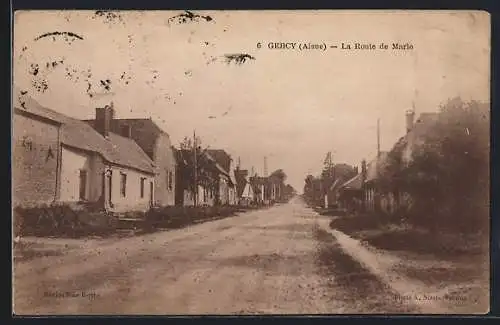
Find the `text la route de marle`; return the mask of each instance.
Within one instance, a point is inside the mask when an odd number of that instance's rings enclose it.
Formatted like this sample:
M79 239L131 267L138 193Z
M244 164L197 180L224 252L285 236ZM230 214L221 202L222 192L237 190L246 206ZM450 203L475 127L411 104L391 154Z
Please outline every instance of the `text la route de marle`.
M385 50L391 49L394 50L414 50L414 45L408 42L403 43L397 42L393 42L389 45L388 43L382 42L377 45L373 43L361 43L357 42L351 43L346 43L342 42L340 48L340 49L345 50L378 50L376 49Z

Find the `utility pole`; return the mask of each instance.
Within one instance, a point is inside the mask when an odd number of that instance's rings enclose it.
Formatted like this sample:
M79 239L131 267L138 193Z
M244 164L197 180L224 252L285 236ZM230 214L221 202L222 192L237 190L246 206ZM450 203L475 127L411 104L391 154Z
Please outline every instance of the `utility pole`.
M195 131L193 131L193 150L194 160L193 158L194 164L194 205L196 208L198 201L198 177L197 172L198 174L197 167L197 143Z

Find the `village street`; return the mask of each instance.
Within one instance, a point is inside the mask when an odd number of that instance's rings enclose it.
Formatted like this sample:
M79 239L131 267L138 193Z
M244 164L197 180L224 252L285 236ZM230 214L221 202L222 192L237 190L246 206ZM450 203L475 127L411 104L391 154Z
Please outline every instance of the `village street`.
M395 291L345 253L335 238L323 227L328 224L328 218L320 216L306 206L300 198L294 198L290 203L247 213L238 216L178 230L161 232L136 237L90 242L80 247L70 249L62 256L43 257L15 264L15 276L14 309L16 314L248 314L396 313L415 312L414 306L403 299L398 299Z

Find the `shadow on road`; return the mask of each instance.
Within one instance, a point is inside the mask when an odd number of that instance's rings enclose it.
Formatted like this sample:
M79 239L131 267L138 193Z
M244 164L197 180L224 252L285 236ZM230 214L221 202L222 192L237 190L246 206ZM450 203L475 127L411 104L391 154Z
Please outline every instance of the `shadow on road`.
M269 276L275 275L284 276L298 276L302 275L302 265L310 256L305 254L303 255L286 255L273 253L271 254L255 254L251 255L234 257L225 259L220 262L221 265L231 267L241 267L254 268L263 271ZM285 274L283 274L283 265L286 265Z

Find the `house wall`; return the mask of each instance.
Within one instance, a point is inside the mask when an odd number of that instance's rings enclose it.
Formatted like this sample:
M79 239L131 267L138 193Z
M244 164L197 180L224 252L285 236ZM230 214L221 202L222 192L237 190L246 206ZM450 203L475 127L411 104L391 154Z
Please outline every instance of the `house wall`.
M91 202L96 202L102 198L104 188L106 197L106 208L110 211L116 212L137 211L146 211L150 205L150 182L154 182L154 176L143 172L137 171L133 169L106 164L100 155L94 153L90 153L70 148L62 147L61 172L61 187L59 200L63 202L75 202L80 201L80 170L84 170L87 172L86 195L85 200ZM111 183L111 199L108 195L108 181L103 187L103 183L105 170L111 171L112 178ZM125 196L121 195L121 172L127 176ZM144 178L144 194L141 198L141 178Z
M215 202L215 196L213 192L208 189L205 189L203 186L199 185L198 188L198 206L213 206ZM185 189L183 193L184 196L183 201L183 205L186 206L194 206L194 196L189 190Z
M215 193L207 187L207 188L204 187L200 185L198 187L198 202L201 207L201 205L210 206L214 206L216 197Z
M86 191L85 198L90 201L89 193L94 192L89 189L89 187L92 182L91 170L92 164L92 155L94 154L62 147L61 154L61 179L59 201L66 202L75 202L80 201L80 171L84 169L87 173Z
M236 205L238 200L237 199L236 187L234 186L230 186L229 189L229 205Z
M154 176L146 173L122 167L114 166L108 166L112 173L112 184L111 201L112 205L110 210L114 212L141 211L145 211L149 209L150 205L150 182L154 182ZM121 173L126 174L126 191L125 196L122 195L121 190ZM141 182L141 178L145 178L144 185L144 196L141 198L140 194ZM155 194L153 189L153 200Z
M375 190L374 188L370 186L366 186L364 193L365 207L367 211L371 211L371 212L375 211L376 206L375 201Z
M228 185L229 180L228 178L222 175L220 177L219 183L219 187L220 203L223 205L228 205L230 202L229 183Z
M186 206L194 206L194 196L192 192L188 190L184 190L183 193L183 205Z
M176 168L176 163L174 153L171 146L171 142L169 136L163 133L158 136L155 144L154 155L153 159L158 169L158 173L155 178L155 204L161 206L170 206L175 205Z
M50 203L56 199L57 193L58 166L59 152L59 126L37 119L15 113L13 117L12 144L12 173L13 207L18 205L25 206L36 205L42 203Z

